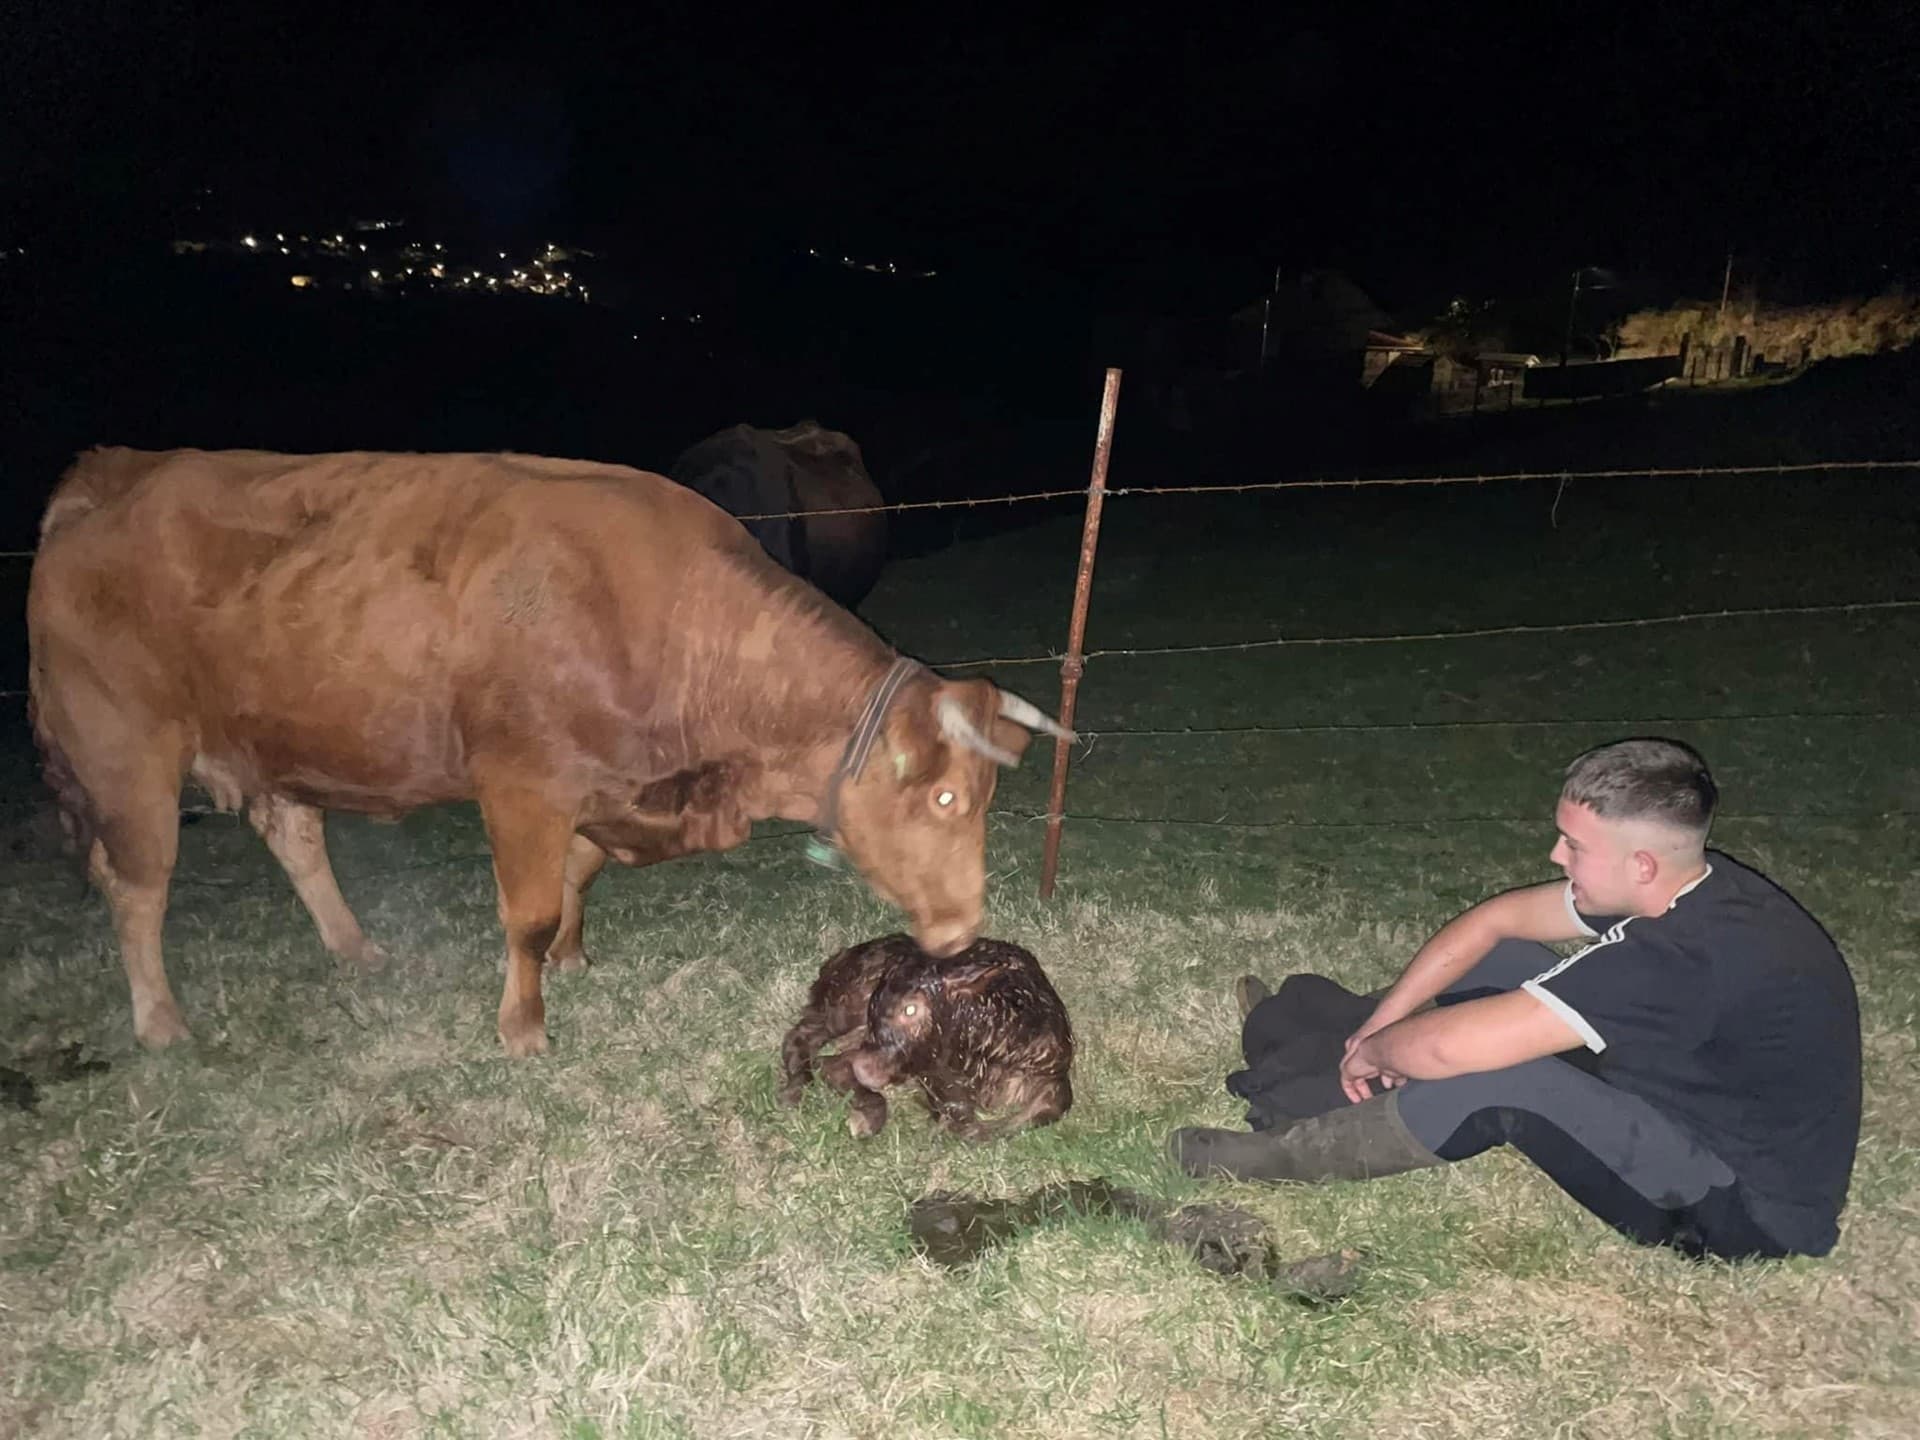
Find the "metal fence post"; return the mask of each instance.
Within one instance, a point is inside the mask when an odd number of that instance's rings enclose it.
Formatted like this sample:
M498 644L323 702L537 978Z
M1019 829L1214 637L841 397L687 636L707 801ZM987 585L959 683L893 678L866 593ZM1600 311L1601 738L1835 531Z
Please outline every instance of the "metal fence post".
M1058 718L1062 726L1072 730L1079 682L1084 672L1084 634L1122 371L1107 368L1086 508L1067 652L1061 667L1062 682ZM1038 894L1041 899L1051 899L1055 888L1071 747L1070 741L1056 739L1043 862Z

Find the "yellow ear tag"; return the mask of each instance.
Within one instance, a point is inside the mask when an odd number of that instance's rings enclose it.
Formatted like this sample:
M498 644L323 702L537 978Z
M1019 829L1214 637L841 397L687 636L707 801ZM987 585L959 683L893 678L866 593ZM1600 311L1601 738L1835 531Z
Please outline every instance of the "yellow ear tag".
M893 764L897 780L904 780L910 760L907 755L897 751L893 756Z

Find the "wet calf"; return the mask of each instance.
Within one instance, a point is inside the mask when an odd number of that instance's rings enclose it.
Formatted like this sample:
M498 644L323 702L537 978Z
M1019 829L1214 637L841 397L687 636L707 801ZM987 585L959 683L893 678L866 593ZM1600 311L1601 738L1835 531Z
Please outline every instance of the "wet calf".
M798 1104L821 1049L831 1042L836 1052L819 1063L822 1081L852 1097L850 1128L857 1137L875 1134L886 1122L887 1104L880 1092L891 1085L913 1081L939 1124L965 1139L984 1140L1059 1119L1071 1106L1072 1031L1067 1011L1039 964L1027 950L1006 942L983 939L953 957L938 960L921 951L908 936L895 934L850 947L827 961L813 985L807 1006L784 1040L782 1103Z

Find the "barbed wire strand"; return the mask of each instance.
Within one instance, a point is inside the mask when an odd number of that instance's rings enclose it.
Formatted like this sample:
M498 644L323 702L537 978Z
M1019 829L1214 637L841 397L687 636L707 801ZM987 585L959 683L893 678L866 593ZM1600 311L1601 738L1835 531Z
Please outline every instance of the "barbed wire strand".
M1488 638L1512 635L1572 633L1709 621L1782 616L1887 612L1920 608L1920 599L1897 599L1824 605L1759 607L1681 613L1672 615L1534 625L1511 625L1460 630L1321 637L1269 637L1255 640L1178 646L1107 648L1085 651L1083 660L1234 652L1289 647L1324 647ZM1057 653L1034 656L988 657L927 662L938 670L1059 663L1065 658ZM29 692L23 689L0 689L0 698L22 698Z
M1877 722L1920 719L1920 711L1775 711L1695 716L1578 717L1567 719L1504 719L1284 725L1276 726L1081 729L1082 759L1089 758L1096 742L1135 738L1212 739L1248 736L1414 732L1432 730L1494 729L1555 729L1699 726L1742 723L1828 720ZM24 798L0 798L0 812L30 813L51 802ZM212 805L184 803L179 806L181 813L201 816L227 813ZM997 809L989 813L1008 815L1016 813Z
M1300 490L1355 490L1377 488L1479 485L1552 479L1558 481L1636 478L1703 478L1764 475L1773 476L1840 471L1920 471L1920 460L1862 460L1763 465L1621 468L1580 471L1553 470L1401 477L1319 477L1303 479L1212 484L1105 487L1107 497L1235 494ZM898 510L964 508L1086 496L1087 487L982 498L907 502L869 506L745 514L735 517L743 521L880 513Z
M1665 625L1710 620L1883 611L1920 608L1920 598L1821 605L1732 608L1658 616L1534 625L1512 625L1458 630L1322 637L1270 637L1246 641L1174 646L1093 649L1084 653L1083 660L1209 653L1289 647L1322 647L1483 638L1520 634L1549 634ZM1056 654L928 662L935 670L1057 663L1066 657Z
M1837 720L1861 721L1920 720L1920 711L1773 711L1711 715L1636 717L1578 717L1559 719L1485 719L1391 722L1302 724L1269 726L1146 728L1078 728L1082 741L1144 737L1165 738L1221 738L1248 735L1308 734L1472 729L1661 726L1700 725L1780 721Z
M1675 467L1622 467L1588 470L1548 470L1400 477L1332 477L1216 484L1108 487L1107 497L1182 495L1216 495L1282 491L1479 485L1552 479L1558 481L1640 478L1704 478L1743 476L1782 476L1811 473L1899 471L1920 471L1920 459L1894 460L1837 460L1771 464ZM749 521L955 509L970 509L1081 497L1089 493L1085 486L994 496L899 502L801 511L755 512L736 515L736 520ZM0 550L0 560L32 559L34 550Z
M1282 830L1415 829L1438 826L1501 825L1547 826L1551 816L1451 816L1428 818L1410 817L1352 821L1299 820L1239 821L1217 818L1091 814L1069 811L1062 818L1073 823L1191 827L1236 830ZM1892 810L1716 813L1715 822L1782 821L1848 821L1920 818L1920 810ZM1043 823L1053 818L1046 812L993 809L987 813L1031 823Z
M1234 821L1223 818L1111 815L1068 811L1063 818L1073 823L1239 831L1349 831L1414 830L1473 826L1544 827L1550 819L1539 815L1414 817L1343 821L1285 819L1266 821ZM1743 812L1716 815L1716 822L1819 822L1902 821L1920 817L1920 810L1894 809L1861 811ZM400 864L385 864L363 871L336 872L337 879L348 886L401 874L492 862L491 850L476 850ZM173 887L240 890L287 885L286 876L275 869L233 878L198 876L176 870L170 882ZM797 823L789 828L763 830L733 849L732 854L751 845L807 838L814 833L811 826ZM57 866L78 872L79 861L72 856L49 856L12 858L9 865ZM1029 824L1044 823L1052 817L1047 813L995 807L988 814ZM188 808L184 813L217 816L225 811Z

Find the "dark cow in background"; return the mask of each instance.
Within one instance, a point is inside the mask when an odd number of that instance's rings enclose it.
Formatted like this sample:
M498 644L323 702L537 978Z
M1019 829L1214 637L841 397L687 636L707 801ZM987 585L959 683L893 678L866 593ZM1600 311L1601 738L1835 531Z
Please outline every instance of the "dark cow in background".
M774 559L845 607L855 607L871 590L887 557L888 530L885 513L803 513L877 507L885 502L866 469L860 447L847 435L805 420L787 429L773 430L742 424L717 433L686 450L673 465L671 477L736 516L775 515L789 518L745 520L744 524Z
M162 965L162 925L177 851L179 790L190 776L224 808L243 808L290 878L331 952L364 967L380 959L341 896L326 855L322 812L333 808L389 817L435 803L476 799L490 840L508 960L498 1033L515 1057L546 1049L541 966L581 967L582 897L609 857L634 866L742 843L756 819L811 821L910 922L916 941L937 956L964 950L983 922L985 818L1001 763L1015 763L1034 728L1065 734L1029 704L981 679L945 681L895 653L861 623L774 564L735 520L670 479L617 466L514 455L103 451L86 453L61 480L44 516L29 592L30 709L48 780L112 910L141 1042L158 1048L188 1034Z

